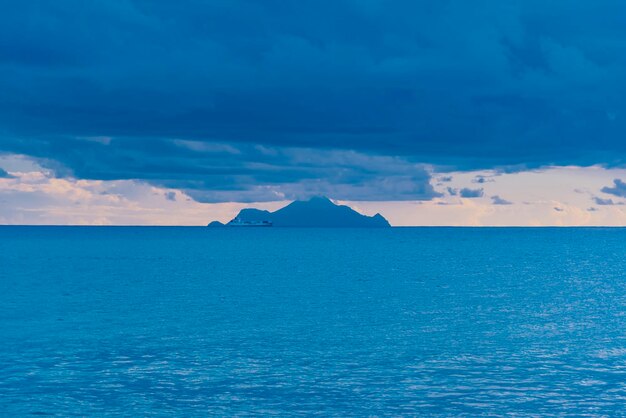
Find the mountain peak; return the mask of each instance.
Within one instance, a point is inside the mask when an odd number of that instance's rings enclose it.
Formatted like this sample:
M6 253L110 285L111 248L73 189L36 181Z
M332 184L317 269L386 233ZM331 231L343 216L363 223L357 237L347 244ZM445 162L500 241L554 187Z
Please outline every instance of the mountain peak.
M306 206L315 207L329 207L336 206L330 199L324 196L314 196L306 200L297 200L293 201L290 205Z
M328 197L324 196L313 196L309 198L308 202L312 202L327 203L333 204L333 203Z

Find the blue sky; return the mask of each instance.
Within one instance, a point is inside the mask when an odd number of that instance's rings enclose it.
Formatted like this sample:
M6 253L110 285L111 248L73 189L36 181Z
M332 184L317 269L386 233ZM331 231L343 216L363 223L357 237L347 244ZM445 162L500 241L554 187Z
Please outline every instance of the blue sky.
M568 219L565 223L626 224L626 215L620 207L626 195L622 170L626 157L626 5L619 1L387 1L365 0L301 1L247 0L170 2L154 0L34 1L5 4L0 20L0 220L5 223L73 222L53 214L88 203L88 199L77 203L42 183L78 188L95 183L120 201L74 214L87 222L124 223L200 223L200 217L226 217L242 204L280 205L288 200L321 194L371 210L388 211L398 224L471 223L458 213L445 222L439 219L455 205L463 211L509 211L522 223L556 223L554 206L586 211L587 221ZM559 183L539 193L526 183L503 186L512 178L526 179L531 175L559 178ZM163 203L151 202L139 190L167 197ZM190 209L180 202L194 205L195 216L179 217ZM497 223L499 212L480 222ZM150 217L148 209L161 210L161 217ZM536 209L535 215L524 215L528 205ZM111 215L110 210L131 216Z

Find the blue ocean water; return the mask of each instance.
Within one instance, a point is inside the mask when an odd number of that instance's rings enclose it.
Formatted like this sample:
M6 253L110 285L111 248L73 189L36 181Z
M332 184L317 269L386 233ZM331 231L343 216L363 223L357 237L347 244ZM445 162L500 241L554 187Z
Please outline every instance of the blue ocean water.
M381 415L563 415L614 415L623 413L626 402L626 229L439 228L347 229L253 229L82 227L0 227L0 415L183 415L308 414L354 416Z

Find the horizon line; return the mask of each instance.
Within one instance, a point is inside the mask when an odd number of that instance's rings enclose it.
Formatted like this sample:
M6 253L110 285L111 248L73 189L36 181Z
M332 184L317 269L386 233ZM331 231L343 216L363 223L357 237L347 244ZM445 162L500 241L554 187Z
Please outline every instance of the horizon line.
M538 228L556 228L560 229L565 228L601 228L626 229L626 225L396 225L398 226L391 225L388 227L321 227L313 226L307 227L275 226L271 229L332 229L343 230L350 229L371 230L409 228L468 228L475 229L488 228L492 229L501 228ZM131 224L100 225L96 224L89 225L81 224L0 224L0 228L5 227L73 227L96 228L104 228L108 227L117 228L208 228L208 225L169 225L155 224L151 225ZM209 228L212 229L223 229L221 228Z

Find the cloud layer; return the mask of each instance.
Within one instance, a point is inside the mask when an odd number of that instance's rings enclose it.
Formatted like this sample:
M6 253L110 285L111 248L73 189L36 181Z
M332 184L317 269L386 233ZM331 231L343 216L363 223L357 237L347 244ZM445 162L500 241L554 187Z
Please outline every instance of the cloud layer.
M626 89L626 5L621 1L591 2L520 0L502 2L432 1L324 0L295 2L236 0L226 2L115 0L98 2L35 0L4 5L0 24L0 151L36 156L62 173L90 179L142 179L157 185L188 190L193 197L205 201L280 199L320 192L347 199L380 200L428 199L435 196L420 162L457 170L504 167L515 170L552 164L592 164L621 165L625 162Z

